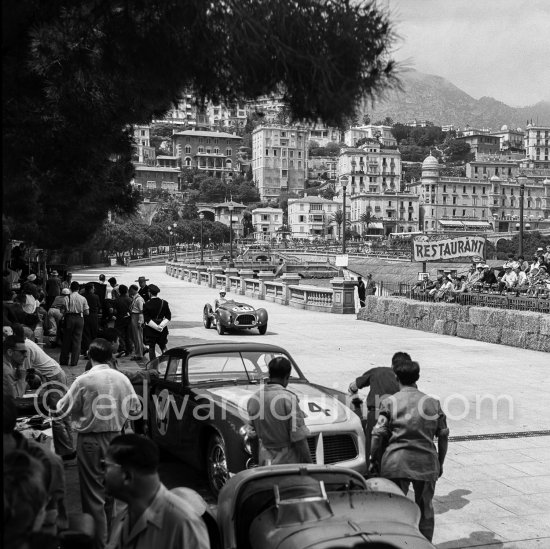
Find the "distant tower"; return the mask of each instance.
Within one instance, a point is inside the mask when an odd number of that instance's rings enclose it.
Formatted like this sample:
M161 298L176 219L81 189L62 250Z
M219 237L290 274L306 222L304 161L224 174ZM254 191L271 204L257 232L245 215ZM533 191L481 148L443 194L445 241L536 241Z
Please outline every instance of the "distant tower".
M426 231L435 231L438 229L437 224L437 209L431 206L436 203L436 197L438 193L438 189L440 173L440 166L438 160L431 154L423 160L421 176L422 192L422 205L420 211L421 230Z

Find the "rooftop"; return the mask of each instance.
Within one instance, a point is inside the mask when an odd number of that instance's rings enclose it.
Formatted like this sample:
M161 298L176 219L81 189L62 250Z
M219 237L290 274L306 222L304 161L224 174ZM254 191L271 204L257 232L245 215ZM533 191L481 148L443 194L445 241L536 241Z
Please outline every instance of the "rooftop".
M143 165L145 166L135 166L136 171L142 171L161 172L176 173L180 173L180 169L178 168L167 167L149 166Z
M224 132L213 131L193 130L186 130L182 131L174 132L173 137L182 136L208 137L213 138L222 138L241 139L241 137L237 135Z

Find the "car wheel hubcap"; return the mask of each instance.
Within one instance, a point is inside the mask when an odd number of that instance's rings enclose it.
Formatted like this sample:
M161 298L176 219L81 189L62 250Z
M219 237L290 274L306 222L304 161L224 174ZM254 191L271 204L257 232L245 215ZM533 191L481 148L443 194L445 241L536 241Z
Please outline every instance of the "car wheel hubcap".
M217 490L220 490L229 478L229 476L226 459L224 448L219 445L213 447L210 458L210 472L212 483Z

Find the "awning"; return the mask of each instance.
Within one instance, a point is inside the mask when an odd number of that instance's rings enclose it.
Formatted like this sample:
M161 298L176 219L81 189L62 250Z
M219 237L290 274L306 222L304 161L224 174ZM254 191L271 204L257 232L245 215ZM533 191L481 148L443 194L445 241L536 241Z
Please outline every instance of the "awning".
M372 222L368 224L368 228L371 229L383 229L383 223L379 222Z
M485 228L491 228L491 224L489 222L483 221L464 221L463 223L466 227Z
M445 227L458 227L462 228L464 224L460 221L456 220L439 220L439 224Z

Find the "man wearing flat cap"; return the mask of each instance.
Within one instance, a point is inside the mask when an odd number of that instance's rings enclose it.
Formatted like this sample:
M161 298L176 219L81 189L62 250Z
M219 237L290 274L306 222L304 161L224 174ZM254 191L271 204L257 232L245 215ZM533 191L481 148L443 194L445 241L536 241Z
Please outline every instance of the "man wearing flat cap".
M143 309L144 322L143 331L143 335L144 343L149 346L149 357L151 361L156 357L155 347L158 345L163 353L166 349L168 334L168 329L167 325L171 318L171 313L168 302L158 297L160 290L156 285L152 284L148 286L152 298L144 304Z
M138 291L139 295L143 298L144 302L148 302L151 298L149 287L146 283L149 279L148 280L145 276L141 276L134 282L138 282L139 286L139 290Z

